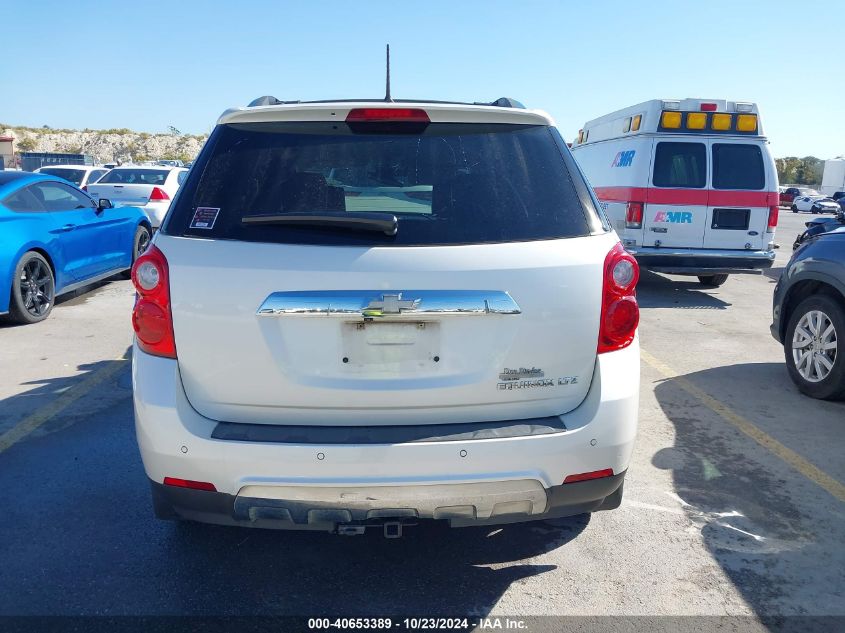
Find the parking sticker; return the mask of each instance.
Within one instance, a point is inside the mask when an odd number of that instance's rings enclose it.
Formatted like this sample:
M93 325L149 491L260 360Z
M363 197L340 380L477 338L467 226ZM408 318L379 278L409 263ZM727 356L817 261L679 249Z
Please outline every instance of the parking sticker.
M213 228L220 210L219 208L203 207L197 207L191 222L189 228L205 229L209 230Z

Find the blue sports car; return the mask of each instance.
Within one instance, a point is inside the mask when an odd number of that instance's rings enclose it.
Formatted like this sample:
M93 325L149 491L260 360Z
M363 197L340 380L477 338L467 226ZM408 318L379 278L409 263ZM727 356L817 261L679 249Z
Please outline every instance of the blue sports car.
M129 206L113 208L107 199L96 202L83 192L63 179L47 175L3 170L0 174L0 315L8 314L12 320L22 323L33 323L45 319L51 311L56 296L127 270L149 244L151 233L149 221L141 209Z

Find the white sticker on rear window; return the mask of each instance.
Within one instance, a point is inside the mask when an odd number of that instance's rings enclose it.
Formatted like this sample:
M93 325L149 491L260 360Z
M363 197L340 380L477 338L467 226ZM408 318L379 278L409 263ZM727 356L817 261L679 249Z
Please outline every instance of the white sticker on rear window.
M220 210L219 208L203 207L197 207L194 214L191 222L189 228L204 229L213 229Z

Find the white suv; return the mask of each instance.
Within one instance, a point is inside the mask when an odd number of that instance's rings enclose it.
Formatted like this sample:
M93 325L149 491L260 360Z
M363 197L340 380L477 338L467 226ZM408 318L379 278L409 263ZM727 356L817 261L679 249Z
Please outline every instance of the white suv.
M418 519L446 519L455 527L553 518L618 507L636 433L639 384L637 264L623 249L549 116L503 99L488 105L426 102L331 102L286 104L265 97L256 105L224 112L149 249L132 267L135 286L133 376L137 436L158 517L235 525L358 533L375 524L391 536Z

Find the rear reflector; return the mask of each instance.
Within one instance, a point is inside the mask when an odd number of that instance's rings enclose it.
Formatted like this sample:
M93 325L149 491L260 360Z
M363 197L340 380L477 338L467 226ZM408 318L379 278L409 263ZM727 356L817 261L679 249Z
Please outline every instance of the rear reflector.
M154 187L150 195L149 201L163 201L170 200L170 196L162 189L159 187Z
M609 468L606 469L577 474L567 476L563 482L564 484L585 481L609 477L613 476L613 470Z
M165 485L177 487L216 492L216 488L212 483L199 481L187 480L179 478L169 477L165 477L163 483Z
M430 120L425 110L414 108L359 108L350 110L346 118L346 122L388 122L430 123Z

